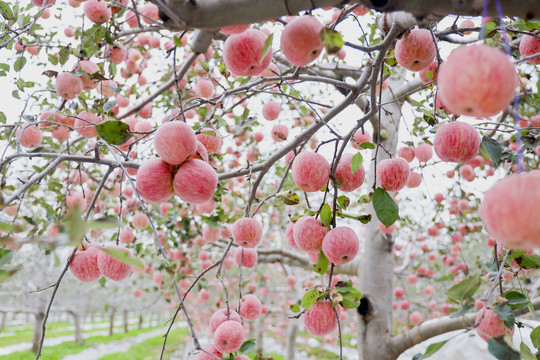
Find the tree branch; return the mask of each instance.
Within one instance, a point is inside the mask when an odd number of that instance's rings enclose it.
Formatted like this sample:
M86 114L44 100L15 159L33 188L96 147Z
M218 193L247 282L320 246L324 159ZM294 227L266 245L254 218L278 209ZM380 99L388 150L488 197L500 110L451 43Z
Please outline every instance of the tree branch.
M448 332L467 328L473 326L475 321L476 313L469 313L462 317L456 318L445 317L433 322L427 322L391 339L389 346L390 351L397 357L400 354L406 350L417 344L435 336ZM540 298L531 299L532 306L536 309L540 309ZM528 308L527 307L513 312L516 316L525 314L529 312Z

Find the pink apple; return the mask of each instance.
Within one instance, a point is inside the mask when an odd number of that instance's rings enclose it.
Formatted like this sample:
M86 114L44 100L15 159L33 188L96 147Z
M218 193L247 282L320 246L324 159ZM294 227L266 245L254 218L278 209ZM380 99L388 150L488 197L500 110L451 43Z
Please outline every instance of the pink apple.
M477 154L481 141L479 134L472 125L462 122L455 121L443 125L437 129L434 141L434 146L435 152L442 161L464 163L471 160Z
M86 0L84 7L84 12L87 17L93 22L99 24L106 22L110 19L112 14L111 9L107 6L107 2L104 0Z
M288 245L296 249L298 249L298 247L294 239L293 231L295 223L290 222L287 227L286 229L286 233L285 235Z
M422 175L418 173L414 172L411 171L407 185L407 187L412 188L414 188L419 187L422 181Z
M115 258L108 254L103 251L99 251L97 259L97 264L100 271L103 275L115 281L119 281L124 279L131 273L132 269L131 265L125 263ZM109 245L104 248L118 250L127 252L131 257L131 253L128 249L118 245Z
M201 97L204 98L211 98L214 94L214 86L212 81L207 79L199 79L196 83L195 90L196 94Z
M487 117L497 114L508 107L514 97L515 89L518 84L518 78L515 67L503 51L484 45L472 45L458 48L451 53L447 61L441 64L438 75L439 95L448 109L452 112L470 116Z
M261 315L262 311L262 305L259 299L255 295L249 294L242 297L239 309L239 313L242 318L249 320L255 320Z
M351 166L354 155L349 153L344 153L340 159L338 165L336 169L336 177L339 183L340 190L346 192L350 192L359 188L363 184L365 177L365 171L362 165L353 175Z
M359 249L359 240L354 230L348 227L343 226L339 226L327 232L322 241L322 250L326 257L333 263L337 265L342 265L347 263L354 259Z
M486 307L485 312L483 309L478 312L476 318L475 323L478 334L483 340L488 341L493 337L501 336L507 334L512 334L514 330L507 328L502 319L500 319L494 311Z
M425 162L429 161L432 157L433 152L432 147L430 144L424 143L419 145L415 150L414 148L415 156L420 162Z
M320 220L313 217L305 216L297 220L293 228L293 235L295 243L299 249L311 252L318 252L321 248L323 240L329 229L328 227L324 226Z
M220 309L215 312L214 313L210 318L209 324L210 326L211 333L214 334L219 325L220 325L224 322L229 320L231 321L235 321L239 323L241 323L241 318L239 314L235 311L231 309L229 309L229 315L227 318L227 310L225 307L224 309Z
M304 313L304 324L307 330L312 334L316 336L323 336L331 333L336 329L338 324L336 314L330 302L326 300L324 301L316 302L313 307ZM339 315L339 310L337 309Z
M234 74L240 76L252 76L261 74L270 64L272 57L272 48L270 47L262 59L262 51L268 36L263 31L254 29L248 29L243 32L229 36L225 42L223 49L223 59L227 68Z
M215 360L216 357L220 359L222 359L222 353L217 350L214 345L215 344L208 344L202 349L205 351L201 351L198 355L196 360Z
M99 253L101 252L98 245L90 245L85 248L81 246L76 252L69 267L69 269L74 276L78 279L84 282L90 282L95 280L101 277L101 273L98 267L97 261Z
M395 56L398 63L405 68L411 71L419 71L429 66L435 57L436 53L436 48L433 37L430 31L426 29L413 29L410 34L406 34L395 44Z
M58 95L67 100L73 99L81 93L83 89L83 83L80 77L67 72L64 72L59 74L56 78L55 88Z
M199 142L203 144L206 149L208 154L213 154L219 152L222 145L222 137L218 134L216 130L209 128L203 128L201 133L197 134L196 137Z
M370 134L362 128L361 128L357 130L356 130L351 140L351 144L353 148L360 150L362 150L361 144L367 142L372 142L372 138Z
M537 218L537 209L540 202L540 171L536 170L531 172L511 175L500 180L486 192L478 210L480 216L488 232L503 246L511 249L524 250L540 247L540 223Z
M393 293L395 297L399 299L403 297L405 293L403 288L401 287L395 287Z
M423 84L428 84L436 80L437 78L437 69L439 65L437 61L433 61L429 66L419 72L419 75L421 80Z
M330 165L326 159L320 154L307 151L303 151L295 158L291 170L294 182L300 190L307 192L315 192L320 190L327 184L331 170Z
M533 36L525 35L521 38L519 47L520 53L522 57L525 57L540 53L540 39ZM540 64L540 56L535 57L526 61L531 64L536 65Z
M294 65L299 67L306 66L317 58L323 49L323 45L320 37L320 33L323 27L319 21L313 16L309 15L305 15L293 19L285 26L281 35L281 50L289 62Z
M198 143L194 132L189 125L180 121L170 121L159 126L155 134L154 141L154 146L156 151L163 161L173 165L178 165L182 163L196 152Z
M226 35L230 35L242 33L243 32L249 28L251 24L239 24L237 25L232 25L224 27L220 29L220 32Z
M102 118L95 114L85 111L84 111L79 114L75 120L74 125L75 131L84 137L89 138L94 138L98 136L97 130L95 126L102 122Z
M398 191L404 188L407 184L410 172L408 163L405 159L397 157L399 158L387 159L380 161L377 165L376 176L379 186L388 191Z
M415 311L410 314L409 319L410 323L415 326L419 325L423 320L423 317L420 312L416 311Z
M397 155L402 158L403 158L409 162L411 162L414 160L415 156L415 150L412 146L408 146L406 147L402 147L397 150Z
M168 201L174 194L173 184L173 180L170 167L167 163L158 158L152 158L144 161L140 166L137 173L136 184L136 189L140 196L147 202L160 203Z
M218 326L214 334L214 345L219 352L226 353L231 353L235 352L240 349L245 339L245 335L244 328L242 324L233 320L227 320Z
M33 125L29 126L23 125L22 135L20 126L17 128L16 135L20 140L20 144L24 147L30 149L34 149L41 145L42 140L43 136L42 137L42 132L38 127Z
M289 130L287 126L282 124L277 124L272 127L271 131L271 135L272 139L276 142L281 142L287 140Z
M264 118L269 121L274 120L278 118L281 110L281 106L278 102L274 101L267 101L269 102L265 102L262 108L262 113Z
M257 219L244 217L239 219L233 224L232 231L232 235L234 240L242 247L248 248L252 248L260 242L262 234L262 225Z
M218 176L215 170L207 163L201 160L193 159L185 162L181 165L174 177L173 182L173 187L176 194L185 202L197 204L203 203L209 200L213 195L216 189L218 181Z
M237 264L247 268L253 268L257 262L258 254L256 249L249 248L237 247L234 254L235 260Z

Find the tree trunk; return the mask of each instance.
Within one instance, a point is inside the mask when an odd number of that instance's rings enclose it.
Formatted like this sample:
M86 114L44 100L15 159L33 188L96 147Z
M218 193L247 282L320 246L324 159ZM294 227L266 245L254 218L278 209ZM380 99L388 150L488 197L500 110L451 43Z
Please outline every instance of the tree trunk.
M109 336L112 336L114 333L114 324L115 310L111 308L110 312L109 321Z
M123 310L123 328L125 333L129 332L128 331L128 326L129 314L128 310Z
M75 329L75 343L79 345L83 345L83 340L81 323L81 319L80 315L76 312L74 311L70 311L70 313L73 317Z
M363 253L359 268L360 289L363 298L362 303L358 310L359 314L359 351L361 360L394 360L392 354L387 350L392 334L393 243L392 235L382 234L379 229L379 222L371 205L369 209L373 219L367 226ZM397 147L399 124L403 100L399 98L418 82L407 83L398 88L398 82L389 85L389 89L383 93L381 103L385 104L380 113L380 119L371 119L374 129L373 138L374 143L381 145L389 152L395 156ZM377 163L389 157L385 150L375 148ZM367 186L372 187L375 179L375 165L373 161L367 182Z
M8 316L6 312L2 312L1 314L0 327L0 332L2 332L5 328L7 320L7 316Z
M138 329L142 329L143 325L143 316L141 312L139 315Z
M286 360L294 360L295 356L296 344L296 340L299 328L299 320L290 320L288 329L287 334L287 342L286 346L285 355Z
M43 333L42 325L45 317L45 303L41 300L38 310L35 314L35 318L33 336L31 351L36 353L39 349L40 344Z

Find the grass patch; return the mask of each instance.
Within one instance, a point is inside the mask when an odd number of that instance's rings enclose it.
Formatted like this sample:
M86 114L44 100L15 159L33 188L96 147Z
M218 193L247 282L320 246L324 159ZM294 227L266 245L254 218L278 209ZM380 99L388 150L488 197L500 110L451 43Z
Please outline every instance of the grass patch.
M150 360L159 359L159 358L163 344L163 337L162 335L148 339L138 344L133 345L128 351L124 352L115 353L103 356L98 360ZM163 359L169 359L172 354L177 351L180 345L184 344L184 337L189 334L189 330L185 327L184 328L172 330L169 336Z
M274 353L269 353L267 354L263 354L262 360L263 359L267 359L267 360L271 359L278 360L285 360L284 356ZM250 359L256 359L254 358L260 359L258 358L257 358L257 354L253 354L249 355L248 353L248 355Z
M77 345L74 341L70 341L54 346L44 347L40 359L45 360L59 360L64 356L80 352L85 349L96 344L103 344L144 333L151 330L159 328L157 325L156 327L133 330L127 333L118 333L111 336L96 336L85 339L83 345ZM0 360L34 360L37 355L29 350L26 351L15 352L8 355L0 356Z
M309 347L309 351L307 351L307 347L301 346L302 349L307 352L309 357L311 358L312 357L318 360L335 360L339 359L339 355L333 353L326 350L322 348L316 347Z

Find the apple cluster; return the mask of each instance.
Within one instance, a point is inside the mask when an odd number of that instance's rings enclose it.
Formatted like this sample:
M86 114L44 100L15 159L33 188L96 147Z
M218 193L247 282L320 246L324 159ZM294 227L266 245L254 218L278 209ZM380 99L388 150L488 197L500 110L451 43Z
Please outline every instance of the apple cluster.
M175 193L186 203L200 204L204 203L212 198L218 183L218 175L211 165L207 163L208 155L217 152L221 146L221 139L213 129L203 129L202 133L196 135L189 125L180 121L170 121L163 124L157 129L154 139L154 147L160 158L148 159L142 163L137 173L136 188L143 200L154 203L162 203L168 201Z
M131 273L132 269L131 265L127 264L103 251L100 245L93 243L85 246L81 245L77 250L68 268L76 278L84 282L91 282L101 277L102 275L113 280L118 281L125 279ZM123 251L127 252L131 256L130 250L124 247L117 245L108 245L104 248L109 249Z

